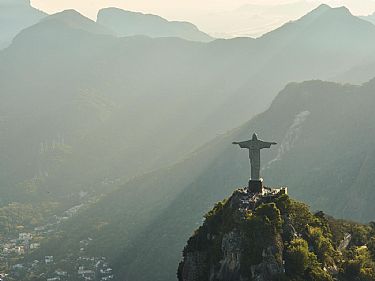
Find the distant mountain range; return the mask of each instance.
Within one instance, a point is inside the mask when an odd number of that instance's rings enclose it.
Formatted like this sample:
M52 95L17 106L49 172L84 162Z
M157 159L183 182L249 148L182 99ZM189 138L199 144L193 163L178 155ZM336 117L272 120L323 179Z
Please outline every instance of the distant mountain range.
M318 81L288 84L312 79L353 78L350 71L368 62L375 61L375 26L350 14L346 8L334 9L323 5L305 16L257 39L245 38L199 42L177 38L151 38L143 36L117 37L121 35L108 24L94 22L71 10L47 17L19 33L8 48L0 52L0 158L1 206L11 202L32 202L57 201L69 204L85 192L103 195L97 203L67 224L59 244L54 240L46 247L59 245L59 251L49 250L40 254L51 253L58 259L74 250L80 240L92 237L96 243L91 252L109 257L120 280L175 280L175 270L185 241L200 222L202 215L217 201L231 193L233 186L246 184L248 175L248 161L246 153L231 145L231 141L247 139L250 133L257 131L261 138L278 142L280 147L264 155L264 176L268 185L284 183L290 187L292 195L310 203L314 209L323 209L337 216L365 220L373 219L373 156L372 142L374 138L373 91L375 87L373 81L360 87ZM117 182L128 182L117 190Z
M65 10L65 11L58 13L52 15L44 19L40 24L43 28L47 27L52 29L54 24L63 25L70 29L78 29L92 34L103 35L115 35L111 29L101 25L92 20L85 17L76 11L74 10ZM33 29L38 29L38 25L36 25Z
M122 10L117 8L107 8L99 11L97 18L97 22L113 30L115 34L122 37L127 36L142 35L154 38L163 37L176 37L188 40L204 42L208 42L214 40L212 37L200 31L197 27L192 24L187 22L169 21L156 15L146 14Z
M0 49L8 46L11 42L14 37L23 29L32 25L36 23L41 19L47 15L39 10L32 8L29 0L0 0Z
M375 57L375 26L353 16L345 9L332 9L326 6L321 7L302 18L256 40L250 39L217 40L210 43L192 42L176 38L116 37L107 28L92 21L73 11L67 11L48 17L20 33L9 48L0 53L1 130L6 133L2 138L2 157L9 160L3 163L1 178L4 202L25 198L39 200L45 189L49 190L48 196L67 196L92 186L106 178L128 178L175 162L216 135L237 126L245 120L266 109L279 90L288 82L315 78L328 79L357 65L365 59Z
M107 8L101 10L98 14L98 23L95 28L92 22L90 32L102 34L110 34L121 37L139 35L148 36L153 38L162 37L176 37L188 40L207 42L214 40L210 36L200 31L197 27L190 23L186 22L171 22L155 15L149 15L127 11L115 8ZM15 36L22 30L35 24L47 16L47 14L32 7L29 0L0 0L0 49L9 46ZM76 11L68 10L57 14L47 20L52 20L62 14L65 16L59 20L63 20L68 25L72 24L76 26L80 24L83 26L90 25L90 20L81 16L79 17Z

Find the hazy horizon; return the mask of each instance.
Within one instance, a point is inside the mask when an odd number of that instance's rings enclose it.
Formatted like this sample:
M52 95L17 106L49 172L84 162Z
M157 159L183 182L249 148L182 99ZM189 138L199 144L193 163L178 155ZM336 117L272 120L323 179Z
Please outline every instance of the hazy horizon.
M375 0L184 0L0 0L0 196L0 281L208 281L248 280L319 281L375 281L375 13ZM156 16L135 14L130 11L157 15L174 22L169 22ZM97 16L98 10L107 7L118 7L101 11ZM219 38L243 37L229 40Z
M149 13L159 15L169 20L188 21L196 25L203 31L213 36L220 37L227 37L246 36L257 37L276 28L289 21L297 19L323 3L335 7L345 6L355 15L367 15L372 14L375 10L375 1L371 0L332 0L328 1L308 0L285 0L281 1L269 0L231 0L233 1L225 0L220 1L216 0L208 0L203 4L196 0L180 2L177 5L175 1L167 0L160 0L151 2L144 0L137 1L131 0L126 2L122 0L112 0L108 1L100 0L82 0L78 1L68 0L32 0L32 5L37 8L48 13L54 13L68 9L74 9L86 16L95 19L98 11L102 8L109 7L116 7L127 10L145 13Z

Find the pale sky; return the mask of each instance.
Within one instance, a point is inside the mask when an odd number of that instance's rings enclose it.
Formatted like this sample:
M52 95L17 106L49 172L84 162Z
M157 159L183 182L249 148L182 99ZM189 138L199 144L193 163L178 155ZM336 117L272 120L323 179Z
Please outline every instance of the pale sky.
M189 21L198 26L201 30L214 36L221 37L248 36L256 37L277 27L288 21L297 19L322 3L326 3L333 7L344 6L348 7L354 15L365 15L372 14L375 10L375 0L329 0L325 1L315 0L205 0L31 0L33 6L49 13L53 13L67 9L75 9L81 13L95 20L98 9L105 7L118 7L126 10L157 14L169 20Z

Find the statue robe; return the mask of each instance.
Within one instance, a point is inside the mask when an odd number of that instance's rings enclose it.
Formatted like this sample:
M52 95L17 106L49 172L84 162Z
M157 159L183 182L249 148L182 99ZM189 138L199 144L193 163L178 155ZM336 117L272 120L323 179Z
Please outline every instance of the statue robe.
M260 178L260 150L265 148L269 148L274 144L276 143L272 142L265 142L260 140L254 139L250 140L236 143L237 144L242 148L250 149L249 150L249 154L251 169L251 180L259 180Z

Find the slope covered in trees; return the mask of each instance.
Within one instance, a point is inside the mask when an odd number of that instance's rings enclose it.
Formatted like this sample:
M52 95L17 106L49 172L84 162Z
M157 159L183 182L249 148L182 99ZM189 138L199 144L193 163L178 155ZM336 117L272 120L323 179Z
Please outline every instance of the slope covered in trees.
M374 123L375 117L372 109L375 99L373 93L375 86L373 81L361 87L318 81L289 84L276 98L269 109L242 126L209 142L180 163L168 168L153 172L135 179L107 196L79 216L66 226L61 242L66 243L66 249L84 237L92 234L97 243L91 250L95 254L103 253L110 257L120 277L135 280L146 280L152 276L156 280L173 280L175 267L179 259L181 249L193 230L200 224L201 218L213 204L232 192L233 186L241 186L248 181L249 166L247 153L230 144L235 141L248 139L253 132L258 132L261 139L278 141L278 147L266 152L262 157L263 168L262 173L267 184L271 186L288 186L291 195L310 204L313 210L321 210L341 218L354 219L366 222L374 220L373 191L373 181L374 158L372 142L375 136ZM119 243L112 243L115 239Z
M238 190L228 199L219 203L206 215L203 225L199 227L188 241L183 253L184 258L178 269L178 280L183 281L225 280L292 281L375 280L375 224L365 225L335 219L327 216L321 212L312 214L305 204L292 200L287 195L249 194L244 190Z

